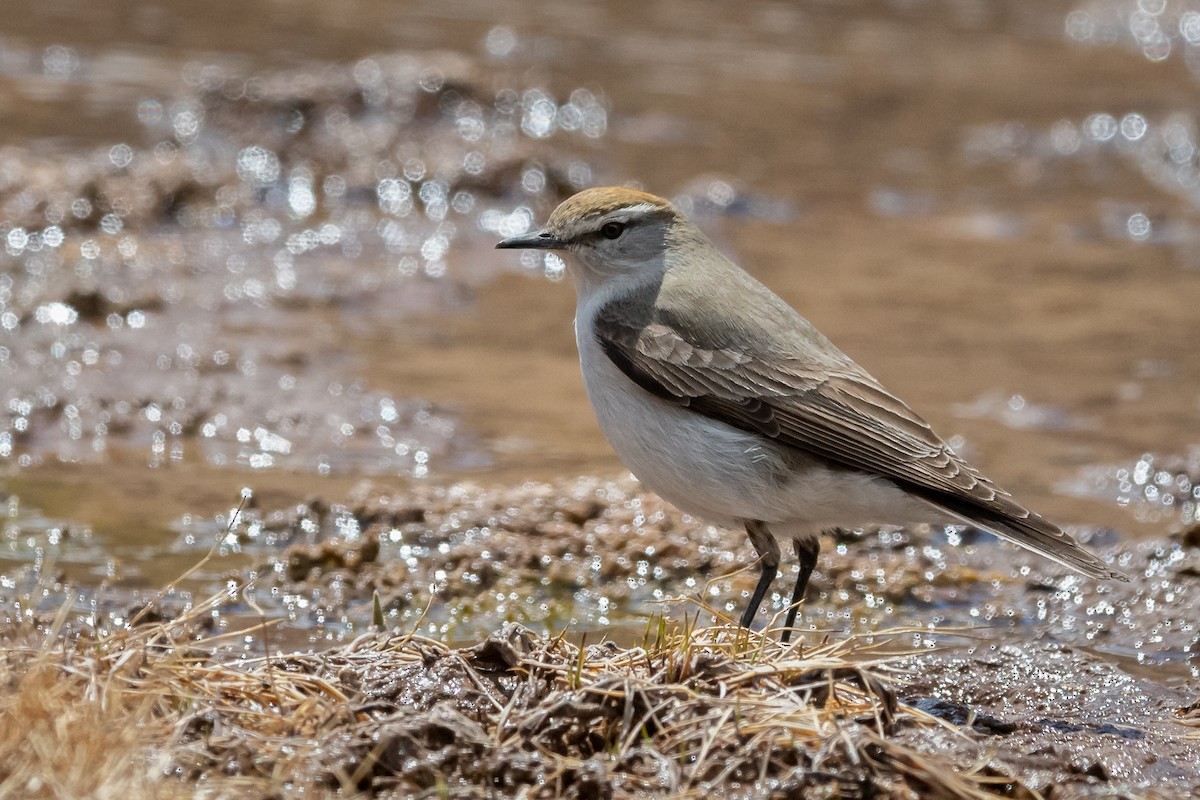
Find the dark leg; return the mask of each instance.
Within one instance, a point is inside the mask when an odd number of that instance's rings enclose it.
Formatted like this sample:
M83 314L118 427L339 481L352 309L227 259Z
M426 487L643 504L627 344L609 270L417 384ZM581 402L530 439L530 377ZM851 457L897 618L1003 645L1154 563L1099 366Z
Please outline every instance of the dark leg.
M821 543L817 536L806 537L793 539L793 547L799 562L799 569L786 619L785 626L781 636L782 643L786 644L790 638L800 602L803 598L806 587L817 560Z
M780 553L779 544L762 521L745 521L746 530L760 558L761 574L748 606L741 619L741 626L749 628L773 580L776 576Z

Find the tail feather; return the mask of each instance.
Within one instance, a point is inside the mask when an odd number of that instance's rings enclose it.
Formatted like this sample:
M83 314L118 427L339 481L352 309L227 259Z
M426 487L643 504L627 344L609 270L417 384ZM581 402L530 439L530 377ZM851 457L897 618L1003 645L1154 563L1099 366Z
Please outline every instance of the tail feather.
M1128 581L1128 577L1083 548L1068 534L1044 518L1007 499L1003 510L992 508L963 499L926 491L916 492L933 505L966 525L985 530L1092 578Z

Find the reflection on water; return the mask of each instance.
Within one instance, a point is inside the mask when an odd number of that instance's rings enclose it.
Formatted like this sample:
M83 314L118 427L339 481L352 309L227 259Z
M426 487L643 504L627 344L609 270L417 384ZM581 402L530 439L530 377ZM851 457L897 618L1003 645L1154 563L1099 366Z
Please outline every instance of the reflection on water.
M1196 540L1200 533L1200 484L1200 447L1193 446L1187 456L1161 457L1145 453L1131 466L1096 466L1085 468L1077 476L1061 485L1061 490L1069 494L1111 502L1132 511L1138 520L1152 522L1168 520L1177 531L1192 531L1187 535Z
M1195 48L1200 47L1200 8L1195 3L1166 0L1093 0L1076 6L1066 15L1065 32L1069 40L1090 45L1120 45L1139 49L1144 57L1153 62L1160 62L1178 54L1193 72L1200 75L1200 53Z
M1189 205L1185 210L1151 211L1130 203L1101 202L1097 209L1104 235L1113 239L1169 245L1182 263L1194 267L1200 266L1196 253L1200 242L1200 228L1195 221L1196 211L1200 209L1200 154L1197 149L1196 119L1190 113L1174 112L1159 120L1148 121L1141 113L1131 111L1118 118L1106 112L1092 114L1080 122L1062 118L1046 130L1032 131L1017 123L988 126L971 131L964 140L963 151L966 162L981 166L1004 162L1013 163L1017 169L1036 175L1057 172L1078 164L1104 176L1111 169L1103 162L1117 158L1132 166L1145 180Z
M48 459L101 462L108 447L141 448L152 466L198 456L217 466L426 475L433 460L460 467L487 461L453 420L419 400L420 386L404 387L412 398L372 389L346 369L356 356L340 343L340 330L398 324L406 314L452 310L462 305L443 284L452 247L473 230L505 237L528 230L534 219L528 203L560 197L592 181L588 163L531 144L560 134L594 140L605 135L607 114L602 97L580 88L560 102L547 90L501 88L489 97L467 82L463 65L389 55L322 70L244 76L216 66L187 65L180 96L138 102L143 144L124 143L59 158L12 146L0 155L0 236L0 322L6 336L0 359L5 405L0 428L0 459L28 468ZM458 270L456 281L480 281L492 270L482 265ZM77 60L51 47L58 81Z

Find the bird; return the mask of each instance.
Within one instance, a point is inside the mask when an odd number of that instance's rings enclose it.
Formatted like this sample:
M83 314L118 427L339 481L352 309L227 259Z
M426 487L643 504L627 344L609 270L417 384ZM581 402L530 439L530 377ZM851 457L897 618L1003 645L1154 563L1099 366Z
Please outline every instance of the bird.
M760 575L739 624L749 629L779 569L782 539L790 539L799 565L781 638L786 644L820 550L820 535L877 524L957 524L987 531L1092 578L1128 580L1051 522L1026 508L952 450L930 425L833 344L791 306L727 257L670 200L629 187L596 187L578 192L557 206L542 229L503 239L496 248L546 250L561 254L576 291L575 335L584 385L599 424L621 461L644 485L688 515L728 529L744 528L758 556Z

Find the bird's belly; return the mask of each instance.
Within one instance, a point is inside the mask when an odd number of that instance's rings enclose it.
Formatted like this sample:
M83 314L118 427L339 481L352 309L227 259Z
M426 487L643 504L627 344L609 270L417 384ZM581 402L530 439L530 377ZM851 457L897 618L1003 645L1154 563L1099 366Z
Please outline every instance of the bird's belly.
M830 467L815 458L809 459L794 451L785 453L782 448L759 436L751 434L653 396L631 382L596 346L580 341L585 386L602 430L626 467L651 490L685 512L720 525L735 527L745 520L760 520L782 526L777 532L808 532L837 527L856 527L873 523L899 524L940 521L941 517L929 505L908 495L891 482L862 473Z
M778 456L767 451L755 437L653 397L618 375L621 384L615 386L595 380L585 380L599 425L622 461L647 487L682 510L721 525L736 527L742 519L757 519L764 505L763 488L774 481L768 460L779 461Z

